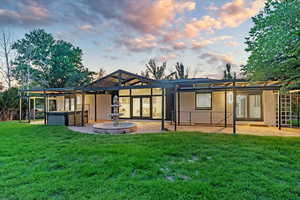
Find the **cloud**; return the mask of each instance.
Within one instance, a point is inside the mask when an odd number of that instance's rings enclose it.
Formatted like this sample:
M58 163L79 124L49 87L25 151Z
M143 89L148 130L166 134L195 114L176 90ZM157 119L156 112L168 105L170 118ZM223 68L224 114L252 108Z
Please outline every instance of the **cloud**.
M163 39L161 40L164 42L171 43L176 40L180 39L184 36L181 34L182 33L176 30L172 30L170 31L166 31L161 33Z
M121 44L125 46L128 50L137 52L142 51L147 51L151 50L155 47L157 46L156 39L153 35L149 34L147 34L144 36L133 38L131 38L125 37L118 41Z
M191 0L187 1L167 0L121 0L109 0L111 1L103 0L85 0L84 3L90 11L95 15L101 18L102 17L109 20L113 20L118 22L129 26L135 30L142 33L154 33L163 27L169 25L171 21L175 20L176 14L180 14L187 10L191 10L195 9L196 3Z
M241 44L235 41L227 41L226 43L225 41L225 45L232 47L238 46Z
M205 16L204 16L199 20L194 19L194 20L190 22L185 25L184 32L187 37L193 37L197 36L200 31L205 31L212 32L216 29L220 29L222 28L222 24L219 20L214 18L207 15Z
M181 50L187 48L184 42L175 42L173 46L173 49L176 50Z
M264 4L264 0L254 0L251 5L247 5L247 3L243 0L232 0L234 1L224 4L219 10L219 14L220 18L226 27L234 27L238 26L245 21L253 16L262 8Z
M165 62L169 60L175 59L178 55L174 53L170 53L156 58L154 59L161 62Z
M168 24L175 19L176 14L184 12L186 10L191 10L195 9L196 3L192 1L178 2L174 0L157 0L153 2L145 0L141 0L139 1L129 1L126 10L126 14L122 17L123 21L127 23L137 30L141 32L147 33L151 33L155 32L163 26Z
M89 24L84 24L86 25L79 26L78 28L83 31L92 31L93 30L93 26Z
M192 40L192 49L198 49L202 48L211 44L213 44L219 41L227 40L232 39L232 36L224 35L225 36L221 36L213 38L208 39L204 39L197 41L199 40Z
M221 64L223 65L227 63L232 63L233 61L232 57L230 56L232 55L226 54L221 54L213 52L206 52L208 53L203 53L198 57L204 60L209 64L215 65L219 65Z
M13 5L12 2L7 2L7 7L5 8L0 8L0 24L5 26L12 25L32 26L37 25L47 25L54 20L50 17L48 9L42 4L37 1L33 0L25 0Z
M199 19L194 19L185 25L184 32L187 37L193 37L197 36L199 32L204 31L211 32L228 27L236 27L253 16L263 7L265 0L254 0L250 5L244 0L233 0L227 3L220 7L216 7L209 9L215 11L218 17L212 17L207 15L202 17Z

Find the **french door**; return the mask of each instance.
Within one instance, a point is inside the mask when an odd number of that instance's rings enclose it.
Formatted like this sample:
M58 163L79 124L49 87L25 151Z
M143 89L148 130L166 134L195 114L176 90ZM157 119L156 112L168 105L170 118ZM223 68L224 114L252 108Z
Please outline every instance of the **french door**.
M147 118L151 118L151 98L149 97L132 97L132 118L140 118L142 119Z

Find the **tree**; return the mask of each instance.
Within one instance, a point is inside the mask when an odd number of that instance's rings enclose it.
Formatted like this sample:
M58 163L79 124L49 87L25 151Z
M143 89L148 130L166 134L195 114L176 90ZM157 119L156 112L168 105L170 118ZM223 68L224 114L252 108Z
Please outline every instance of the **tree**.
M13 56L12 47L13 42L12 35L9 31L3 29L0 36L0 47L2 55L0 55L0 57L2 57L4 61L3 63L3 67L0 69L3 75L3 76L8 88L11 88L12 86L13 77L12 74L12 68L11 61Z
M97 79L103 78L105 76L106 72L103 68L100 68L97 74L95 75L97 75L96 78Z
M246 42L247 46L246 51L250 53L247 63L242 69L248 78L255 81L258 80L279 80L284 82L287 87L299 86L300 82L300 17L299 13L300 7L300 0L268 0L262 12L253 18L254 25L249 32L249 37L246 38Z
M7 120L12 119L14 114L16 114L16 112L18 108L19 101L18 98L16 98L18 95L18 89L14 88L10 88L1 93L0 91L0 120Z
M71 43L66 42L62 40L55 40L51 34L47 33L42 29L37 29L25 35L25 38L19 40L12 45L12 48L17 51L18 54L14 62L16 67L13 71L15 78L22 84L29 81L28 78L28 74L30 74L31 84L33 86L48 87L52 88L73 87L79 86L91 82L94 73L85 68L82 63L82 51L78 47L74 47Z
M175 66L176 71L175 74L175 78L178 79L187 79L189 75L189 72L187 67L185 70L185 66L181 63L177 62Z
M157 66L155 61L154 59L150 59L148 63L147 65L146 63L146 71L142 73L148 74L146 73L148 73L150 78L152 78L156 80L168 79L172 79L173 75L174 77L175 72L169 73L171 74L166 75L166 66L167 68L166 62L162 62L164 63L160 66Z
M141 73L141 76L148 78L150 78L149 71L146 69L145 71L141 71L140 75Z
M232 79L233 78L231 72L231 64L229 63L226 64L226 69L224 70L224 74L223 79L227 79L225 80Z

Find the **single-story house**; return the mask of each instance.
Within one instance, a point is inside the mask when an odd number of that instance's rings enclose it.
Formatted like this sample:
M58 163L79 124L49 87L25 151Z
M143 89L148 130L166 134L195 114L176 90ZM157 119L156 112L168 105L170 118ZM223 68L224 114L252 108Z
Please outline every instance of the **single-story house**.
M209 124L235 127L236 124L253 124L265 126L290 126L292 119L296 117L299 122L299 101L300 99L299 90L293 90L286 93L280 93L281 83L274 81L250 83L244 80L239 79L229 80L222 80L206 78L197 78L173 80L155 80L122 70L118 70L85 86L74 88L49 88L22 90L20 96L20 102L24 99L30 99L29 110L29 120L35 110L35 99L40 98L45 99L44 110L44 119L46 124L59 124L80 126L84 126L86 123L104 120L110 120L111 107L113 95L119 96L121 119L161 120L161 128L164 129L165 120L174 122L175 127L181 124ZM296 110L292 107L296 102L297 106Z

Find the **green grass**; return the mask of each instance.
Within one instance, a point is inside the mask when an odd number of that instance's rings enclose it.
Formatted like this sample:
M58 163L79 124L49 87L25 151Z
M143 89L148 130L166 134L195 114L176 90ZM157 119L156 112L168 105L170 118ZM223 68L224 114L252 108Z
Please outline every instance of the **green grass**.
M219 134L201 134L194 132L130 135L87 135L73 132L64 127L52 127L40 125L31 125L14 122L1 122L0 127L0 199L106 199L131 199L158 199L162 200L173 199L228 199L232 200L251 199L300 199L300 138L263 137L239 135L235 136Z

